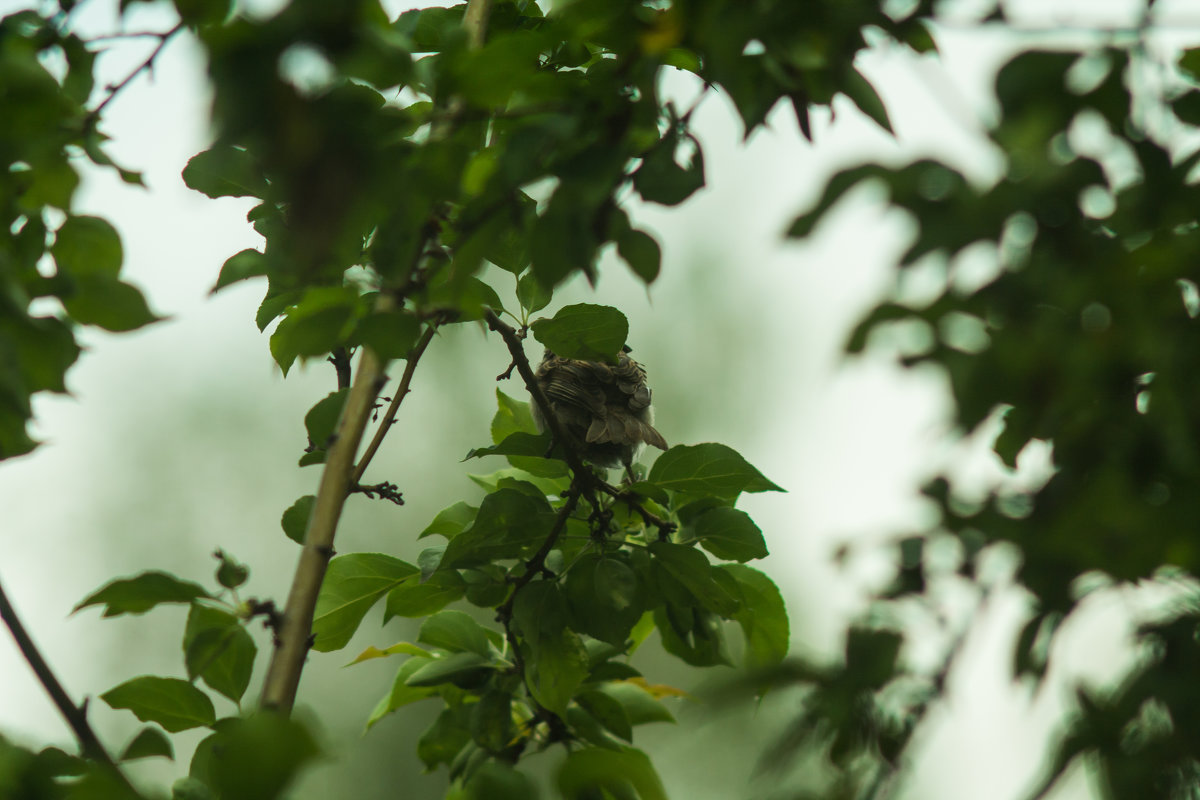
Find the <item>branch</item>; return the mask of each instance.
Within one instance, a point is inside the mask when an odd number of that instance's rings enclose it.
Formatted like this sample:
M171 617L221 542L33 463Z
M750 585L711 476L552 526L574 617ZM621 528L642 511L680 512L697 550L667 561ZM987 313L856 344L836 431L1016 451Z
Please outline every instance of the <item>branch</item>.
M383 419L353 473L352 480L355 484L360 482L369 464L375 455L388 431L395 422L396 415L403 400L410 391L410 386L417 364L436 332L436 324L431 324L408 354L406 366L395 394L384 415Z
M86 717L86 702L81 706L75 706L32 640L4 591L0 585L0 617L8 628L24 658L68 725L72 730L79 744L82 755L110 770L120 783L135 797L141 796L133 787L99 740Z
M181 21L168 31L156 34L149 34L160 38L158 43L147 58L121 81L116 84L107 86L109 94L89 115L92 119L97 118L108 104L138 76L144 71L152 69L154 63L171 38L185 27L185 23Z
M358 369L340 419L333 444L328 448L325 465L300 559L277 632L275 646L265 679L261 705L287 714L293 707L305 658L310 647L315 604L330 560L334 554L333 541L345 500L378 447L374 440L357 469L354 461L376 398L385 381L383 361L368 347L363 347ZM477 47L483 41L485 23L493 0L469 0L463 23L470 42ZM410 356L401 388L392 402L396 407L405 394L417 359ZM376 310L388 310L396 304L394 294L381 294ZM432 335L432 325L422 341L426 347ZM162 49L163 41L149 60ZM390 423L379 428L384 432Z
M529 687L524 661L516 636L511 626L513 607L518 593L538 575L545 571L545 561L560 537L584 490L578 479L567 493L564 504L559 510L552 528L539 549L531 559L526 562L526 571L515 580L513 588L507 599L497 609L496 619L504 626L505 635L513 654L513 664L519 674L540 717L557 730L562 728L562 721L552 712L540 705Z
M309 649L315 604L329 561L334 553L333 542L342 509L353 484L352 475L355 456L374 406L375 399L384 381L383 362L371 348L363 347L357 372L327 456L300 558L280 623L276 631L275 647L265 679L261 705L287 714L293 706L304 662ZM391 299L381 294L379 306L391 306Z

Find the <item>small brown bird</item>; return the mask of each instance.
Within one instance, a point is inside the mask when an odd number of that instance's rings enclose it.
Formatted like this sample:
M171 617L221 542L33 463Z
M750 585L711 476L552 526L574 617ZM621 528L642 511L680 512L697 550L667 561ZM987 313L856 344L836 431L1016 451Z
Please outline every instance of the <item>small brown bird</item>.
M547 349L536 371L536 378L555 415L580 447L580 455L589 462L606 467L623 465L632 477L632 460L642 443L666 450L668 446L664 438L652 425L651 390L646 386L646 370L628 355L630 348L624 347L616 365L595 361L563 358ZM535 422L542 431L547 427L537 402L531 404Z

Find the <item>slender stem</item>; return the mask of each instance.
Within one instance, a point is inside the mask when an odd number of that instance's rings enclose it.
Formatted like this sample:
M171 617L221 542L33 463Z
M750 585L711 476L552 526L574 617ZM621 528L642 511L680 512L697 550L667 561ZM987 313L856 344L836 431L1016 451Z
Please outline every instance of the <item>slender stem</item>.
M74 704L31 638L8 598L2 586L0 586L0 617L7 626L23 657L76 737L83 755L111 770L121 784L135 796L139 795L99 740L86 717L86 705L78 706Z
M121 81L117 84L108 87L109 95L89 114L93 118L99 117L101 113L116 97L122 91L139 75L144 71L152 69L154 63L172 37L185 27L185 23L181 21L168 31L157 35L160 40L147 58Z
M264 681L262 705L287 714L294 704L304 662L309 649L315 605L328 564L334 552L333 542L341 512L352 485L351 479L355 456L383 380L383 362L371 348L363 347L355 380L352 385L332 444L327 451L326 461L300 559L276 635L274 652Z
M505 635L512 653L513 664L525 684L532 702L536 708L539 716L548 721L558 718L555 714L541 706L530 688L523 658L516 635L512 627L513 609L518 593L538 575L545 570L545 561L560 537L583 492L583 488L577 481L567 493L564 504L559 510L551 530L537 552L526 564L526 570L514 583L513 587L507 598L497 609L497 620L501 622L505 630Z
M410 386L417 364L436 332L436 325L431 324L408 354L406 366L397 389L388 407L380 424L353 473L352 480L355 484L360 482L369 464L378 450L384 438L394 423L398 411L403 400L410 391Z

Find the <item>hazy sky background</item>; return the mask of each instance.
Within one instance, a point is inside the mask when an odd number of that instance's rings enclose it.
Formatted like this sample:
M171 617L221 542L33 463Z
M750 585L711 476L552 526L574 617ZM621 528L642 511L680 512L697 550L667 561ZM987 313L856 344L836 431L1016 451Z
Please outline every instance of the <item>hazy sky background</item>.
M831 213L810 242L784 242L780 233L837 168L870 156L895 164L935 155L985 184L1003 164L982 133L996 112L989 85L996 66L1030 37L983 32L965 17L937 32L941 59L885 46L864 55L860 66L882 93L898 135L894 140L842 99L815 117L815 144L802 141L790 109L781 107L747 144L728 98L710 95L695 118L705 146L708 187L677 209L630 204L635 219L657 233L665 252L662 278L647 291L611 257L595 290L572 283L543 314L584 299L618 306L631 318L630 342L650 372L660 428L671 443L718 441L731 445L789 493L748 496L742 503L765 532L772 555L760 566L778 582L792 614L794 652L819 661L837 658L846 621L863 613L869 591L889 574L889 558L875 545L932 525L934 512L916 490L943 465L955 463L966 489L1002 476L984 441L959 441L951 428L946 383L934 369L905 371L892 362L905 337L877 342L869 357L846 361L839 350L857 317L894 286L891 266L910 234L904 215L884 210L883 193L861 189ZM211 585L212 550L222 547L253 568L248 594L283 599L298 550L279 531L278 516L297 497L312 491L319 473L294 466L304 444L302 413L335 386L331 368L316 362L282 379L252 318L265 286L256 280L207 296L225 257L262 242L243 219L250 200L210 200L182 185L180 170L209 140L203 64L195 41L183 35L105 112L112 156L125 167L144 171L149 190L126 186L106 171L87 170L75 211L105 215L123 234L127 275L168 320L129 335L82 332L88 351L68 375L72 397L38 398L35 435L46 442L34 455L0 465L0 578L73 697L95 696L135 674L181 675L182 610L161 608L146 616L100 621L95 610L67 616L77 601L111 578L157 567ZM368 480L392 480L405 492L404 508L354 498L339 531L339 551L376 550L415 558L415 536L443 505L480 496L465 474L499 469L501 463L457 462L469 448L487 442L496 375L509 363L501 342L466 324L435 340ZM1040 765L1064 696L1054 688L1036 695L1011 683L1009 646L1026 601L1005 579L1012 561L999 553L990 566L994 583L946 702L928 720L905 797L1012 799ZM357 798L389 797L400 779L439 797L445 773L419 777L411 740L429 723L432 708L408 707L360 739L362 720L389 686L395 663L340 667L362 648L413 637L416 626L398 619L381 631L377 612L343 653L313 655L301 686L301 703L310 703L339 762L314 771L298 796L319 796L357 769L392 769L355 787ZM723 726L698 727L702 715L683 707L680 727L643 730L673 797L769 797L770 780L749 784L754 755L788 710L782 700L773 709L742 713ZM1056 671L1110 680L1128 657L1126 619L1145 604L1144 592L1096 595L1059 641ZM0 638L0 732L26 742L71 745L65 728L5 636ZM1030 0L1009 5L1031 26L1127 22L1131 2L1053 3ZM112 749L119 749L140 725L96 700L91 717ZM103 83L123 78L154 42L116 45L99 60ZM115 1L85 0L77 17L81 33L118 31ZM168 6L135 4L125 28L163 30L174 23ZM898 290L916 298L942 285L944 264L917 267ZM952 580L936 589L948 616L962 618L977 598ZM180 736L179 765L148 765L145 775L163 782L183 772L198 734ZM932 633L905 652L918 663L934 663L946 640ZM650 657L646 664L688 689L703 676ZM973 251L953 266L959 274L987 274L989 256ZM1045 448L1030 453L1017 484L1046 475ZM689 103L697 86L678 76L666 88ZM1080 773L1055 798L1090 797ZM513 296L502 272L496 284L503 300ZM833 554L848 543L851 555L839 564ZM0 0L0 14L27 5ZM524 390L510 382L502 390L524 399ZM1159 2L1163 15L1187 6Z

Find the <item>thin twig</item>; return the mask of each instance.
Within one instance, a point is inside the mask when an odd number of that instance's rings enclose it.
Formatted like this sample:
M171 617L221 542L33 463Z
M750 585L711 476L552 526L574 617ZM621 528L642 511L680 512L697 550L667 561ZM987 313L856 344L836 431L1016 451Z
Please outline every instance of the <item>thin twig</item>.
M160 40L150 54L141 64L118 83L107 87L109 94L89 115L93 118L99 117L101 113L116 97L122 91L139 75L144 71L152 69L154 63L171 38L185 27L185 23L181 21L168 31L157 35Z
M411 391L410 386L417 364L436 332L436 325L431 324L424 332L421 337L408 354L405 368L398 387L371 441L360 460L352 475L352 482L356 484L360 482L369 464L375 455L387 433L396 420L397 413L404 398Z
M69 697L52 670L32 640L4 591L0 585L0 615L14 639L22 655L77 739L82 755L109 769L122 785L134 796L140 796L99 740L86 717L86 703L82 706L76 706Z

